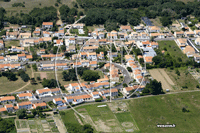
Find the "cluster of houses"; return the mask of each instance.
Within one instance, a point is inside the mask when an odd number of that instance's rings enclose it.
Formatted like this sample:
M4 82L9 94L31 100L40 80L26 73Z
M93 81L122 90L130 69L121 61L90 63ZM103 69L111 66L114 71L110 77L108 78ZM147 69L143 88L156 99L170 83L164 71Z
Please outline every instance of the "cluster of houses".
M196 47L196 45L195 47L192 41L185 38L179 38L175 40L175 41L180 49L181 49L184 54L186 54L186 56L190 58L190 57L193 58L194 58L194 60L198 63L200 63L200 58L199 51Z

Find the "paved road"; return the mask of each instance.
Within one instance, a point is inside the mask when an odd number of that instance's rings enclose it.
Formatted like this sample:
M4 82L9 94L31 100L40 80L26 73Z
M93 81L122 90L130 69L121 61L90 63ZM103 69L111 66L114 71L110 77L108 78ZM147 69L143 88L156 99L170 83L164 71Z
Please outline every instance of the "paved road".
M112 63L113 64L119 69L121 70L124 76L124 81L122 82L123 83L117 86L112 88L117 88L118 89L123 88L123 84L126 83L128 85L131 80L131 77L128 71L127 70L127 69L116 63ZM103 62L110 63L109 61L97 61L99 62Z

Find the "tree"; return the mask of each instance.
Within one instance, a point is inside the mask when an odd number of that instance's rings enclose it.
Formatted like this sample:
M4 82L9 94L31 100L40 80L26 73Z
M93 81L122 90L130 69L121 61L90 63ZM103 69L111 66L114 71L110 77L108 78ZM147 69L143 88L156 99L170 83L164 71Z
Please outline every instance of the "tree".
M0 116L0 133L10 133L14 131L15 127L14 120L10 118L11 119L2 119Z
M56 46L54 46L53 49L53 54L56 54L57 52L58 47Z
M38 113L37 112L36 109L32 109L31 111L34 116Z
M129 86L125 83L123 83L123 87L127 87Z
M26 111L26 109L20 109L16 112L16 116L17 115L19 119L22 119L27 116Z
M148 82L146 86L145 85L145 90L143 92L147 93L148 92L154 95L162 94L163 92L162 86L161 82L159 82L155 79L153 80L151 80L149 84Z
M95 81L101 77L99 75L98 72L90 70L85 70L83 73L82 78L86 81Z
M55 3L55 6L58 7L59 6L58 3Z
M64 53L66 51L66 47L67 46L63 45L62 44L61 49Z
M36 72L37 70L37 65L35 64L33 64L32 67Z
M132 71L131 67L127 67L127 69L129 72L133 72Z

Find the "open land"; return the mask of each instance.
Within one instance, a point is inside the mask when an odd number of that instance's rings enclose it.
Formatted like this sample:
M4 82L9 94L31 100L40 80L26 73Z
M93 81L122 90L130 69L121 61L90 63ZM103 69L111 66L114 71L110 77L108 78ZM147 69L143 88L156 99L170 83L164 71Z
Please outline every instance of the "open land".
M200 116L196 115L200 109L200 92L189 92L187 93L183 93L166 95L162 95L150 97L144 97L136 99L132 99L124 101L115 101L111 103L106 104L106 103L86 105L84 106L76 107L76 110L86 117L85 118L79 117L84 124L88 123L92 125L96 132L110 132L108 131L115 132L117 128L117 132L133 131L138 132L167 132L165 133L174 132L198 132L200 128L199 129L198 123L200 123ZM76 124L80 124L77 119L75 115L73 110L65 111L65 115L62 118L67 128L68 123ZM177 126L174 128L157 128L157 124L174 124ZM184 106L190 112L181 112ZM99 105L108 105L105 107L96 107ZM121 109L121 111L116 111L117 107Z

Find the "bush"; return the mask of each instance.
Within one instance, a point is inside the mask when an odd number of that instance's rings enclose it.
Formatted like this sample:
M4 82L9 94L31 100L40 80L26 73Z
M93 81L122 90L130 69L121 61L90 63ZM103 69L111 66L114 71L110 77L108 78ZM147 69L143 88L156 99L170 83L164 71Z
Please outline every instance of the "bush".
M34 118L34 115L30 114L31 115L27 115L27 118Z

